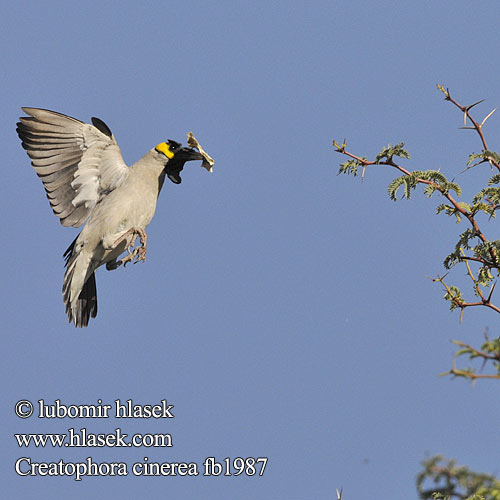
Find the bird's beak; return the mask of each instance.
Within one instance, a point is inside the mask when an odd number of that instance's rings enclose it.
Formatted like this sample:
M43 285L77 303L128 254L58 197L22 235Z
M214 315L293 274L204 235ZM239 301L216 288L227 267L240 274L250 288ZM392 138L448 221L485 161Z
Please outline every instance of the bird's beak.
M173 159L168 162L165 168L165 172L171 181L176 184L180 184L182 180L180 174L184 166L187 161L200 160L204 160L204 156L199 152L192 148L182 147L176 151Z
M187 147L183 147L175 153L175 158L179 161L185 162L188 161L199 160L203 160L204 156L198 151L192 148Z

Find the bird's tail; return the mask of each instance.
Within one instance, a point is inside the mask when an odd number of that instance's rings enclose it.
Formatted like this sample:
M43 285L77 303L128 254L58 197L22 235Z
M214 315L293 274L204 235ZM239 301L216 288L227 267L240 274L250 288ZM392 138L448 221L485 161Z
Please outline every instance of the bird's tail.
M76 250L77 237L64 253L66 271L63 282L62 294L69 322L73 322L76 327L87 327L90 317L96 317L97 313L97 295L95 273L93 272L88 275L89 267L91 259L86 257L83 252Z

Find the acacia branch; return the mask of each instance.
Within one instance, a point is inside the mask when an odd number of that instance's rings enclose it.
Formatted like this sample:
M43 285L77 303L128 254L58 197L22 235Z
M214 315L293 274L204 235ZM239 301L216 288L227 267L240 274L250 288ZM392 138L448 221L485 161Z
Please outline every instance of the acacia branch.
M453 368L447 372L440 374L440 376L455 375L453 376L468 378L472 380L481 379L491 379L500 380L500 374L478 374L474 372L466 370L462 370L455 368Z
M474 356L475 357L480 357L485 359L494 360L500 362L500 351L494 352L494 354L490 354L487 352L479 350L468 344L466 344L460 341L453 341L455 344L470 351Z
M488 240L475 216L482 211L493 217L500 206L500 188L490 186L494 184L500 184L499 173L492 177L487 186L475 196L470 204L457 201L461 193L460 185L448 180L439 170L410 171L397 162L397 158L408 159L410 156L403 143L385 147L373 161L347 151L345 139L341 145L334 140L333 144L337 152L349 158L340 165L339 173L356 175L362 168L362 179L367 167L374 165L385 165L395 169L401 174L389 184L388 191L391 199L396 200L398 191L403 185L405 189L403 197L410 198L411 192L420 184L425 186L424 192L429 198L436 190L448 201L438 206L437 213L444 212L450 216L455 216L458 222L465 217L470 225L461 235L454 251L445 258L444 265L448 269L461 262L466 266L468 276L471 281L476 299L472 301L466 300L458 287L448 285L445 280L446 275L432 280L441 283L446 291L444 297L450 304L451 309L460 309L460 322L466 308L481 306L486 307L500 314L500 307L491 302L496 283L493 283L493 269L500 275L500 240ZM449 90L437 85L447 99L464 114L464 126L468 121L473 125L464 127L475 130L479 136L483 147L482 154L470 154L467 169L488 162L500 172L500 155L488 149L483 127L495 110L491 111L480 123L471 116L471 109L482 101L477 102L468 106L464 106L450 96ZM474 380L479 378L500 379L500 338L492 342L488 341L479 349L457 342L460 347L457 357L468 353L471 359L479 358L493 363L498 374L476 374L473 369L457 369L454 362L451 370L447 374L464 377ZM473 269L472 262L480 264L479 269ZM471 165L477 159L482 160ZM472 255L465 255L468 250Z
M481 299L480 301L472 302L468 302L462 299L454 293L452 289L446 284L444 280L445 276L443 277L432 278L432 281L441 283L444 287L451 302L461 309L460 321L462 321L464 309L468 307L483 306L487 307L493 310L498 313L500 313L500 308L495 305L491 303L492 292L495 286L494 284L487 298L485 298L482 292L478 287L479 285L471 272L471 277L474 283L479 296Z
M475 218L475 214L472 213L463 208L459 203L444 187L433 181L426 179L418 178L416 182L426 185L430 185L438 191L453 205L454 209L466 218L467 218L473 229L475 234L483 243L487 243L488 240L481 230ZM410 176L411 172L400 165L394 162L392 157L385 161L375 162L377 161L371 161L351 153L345 149L345 144L339 145L334 142L334 146L336 146L336 151L357 161L363 166L363 171L368 166L377 164L390 166L396 169L405 175ZM494 249L489 249L494 263L498 260ZM497 265L489 267L498 267Z
M478 134L480 138L483 145L484 150L489 150L486 141L482 128L490 116L494 113L495 109L486 116L482 123L478 123L472 116L469 111L475 106L484 101L482 100L477 102L471 105L463 106L451 97L449 90L438 84L437 88L445 94L445 100L449 101L453 104L464 113L464 126L467 118L471 123L473 128ZM500 171L500 164L493 159L489 159L490 164L494 166Z

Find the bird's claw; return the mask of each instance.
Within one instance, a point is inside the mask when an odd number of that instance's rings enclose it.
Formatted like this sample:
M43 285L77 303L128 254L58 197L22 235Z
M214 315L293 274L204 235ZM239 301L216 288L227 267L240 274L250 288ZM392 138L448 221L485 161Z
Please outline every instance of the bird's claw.
M147 241L147 236L144 230L140 228L132 229L120 238L115 242L114 247L116 248L120 242L121 242L126 238L128 234L133 233L133 238L130 243L126 248L128 255L123 258L115 263L108 263L106 266L108 270L112 270L118 267L123 264L125 268L127 264L135 260L134 264L140 261L145 261L146 257ZM140 239L141 246L135 248L131 251L136 241L138 235Z
M142 246L137 248L136 248L128 255L119 261L119 264L123 264L125 268L127 264L135 260L134 264L135 264L140 261L145 261L146 257L146 248Z
M146 259L146 248L143 246L142 246L135 249L134 253L136 253L136 259L134 263L135 264L141 261L144 262Z

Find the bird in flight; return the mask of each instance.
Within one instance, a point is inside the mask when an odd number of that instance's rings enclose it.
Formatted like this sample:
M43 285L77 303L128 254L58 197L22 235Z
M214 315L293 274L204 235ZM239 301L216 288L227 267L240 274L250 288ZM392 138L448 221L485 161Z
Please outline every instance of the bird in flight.
M203 149L191 132L188 135L188 148L173 140L161 143L147 152L144 157L130 167L125 164L114 136L107 125L101 119L92 117L92 125L53 111L36 108L22 107L27 116L22 116L17 124L17 132L36 172L43 184L54 214L59 218L62 226L84 227L64 254L66 271L64 276L62 292L68 320L78 327L87 327L90 317L97 316L97 299L95 271L104 264L108 270L113 270L132 261L145 261L147 246L147 236L145 231L155 212L157 199L166 175L175 185L181 182L180 173L187 161L202 160L202 166L211 172L214 161ZM134 248L137 237L141 245ZM127 250L127 256L119 258Z

